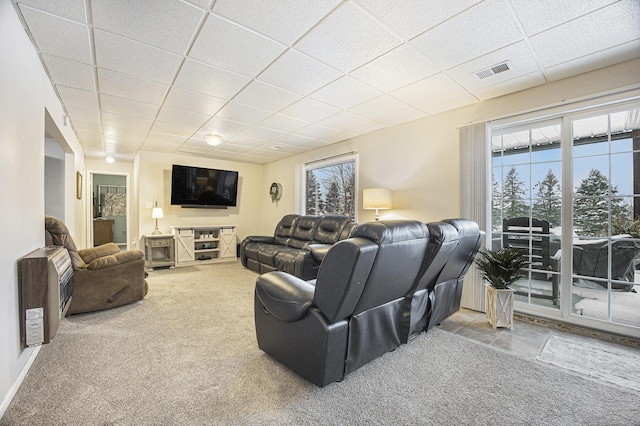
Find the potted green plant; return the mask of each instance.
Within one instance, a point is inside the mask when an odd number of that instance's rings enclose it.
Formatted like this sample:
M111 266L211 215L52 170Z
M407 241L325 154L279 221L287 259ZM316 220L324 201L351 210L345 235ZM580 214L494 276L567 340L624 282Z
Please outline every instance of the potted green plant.
M508 287L519 279L525 276L522 270L528 266L526 252L510 248L502 248L497 251L486 249L480 251L475 263L483 278L486 282L486 319L494 328L501 327L513 328L513 314L514 290Z

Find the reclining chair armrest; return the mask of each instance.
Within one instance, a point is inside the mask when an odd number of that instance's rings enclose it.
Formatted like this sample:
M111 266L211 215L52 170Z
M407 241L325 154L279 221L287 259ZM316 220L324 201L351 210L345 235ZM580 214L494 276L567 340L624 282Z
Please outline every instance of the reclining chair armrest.
M245 242L253 242L267 244L273 244L274 242L274 237L272 236L249 236L245 237Z
M256 295L262 304L266 313L270 314L279 320L287 322L293 322L303 317L313 304L315 286L292 275L278 271L274 271L259 276L256 282Z
M89 264L96 259L106 256L112 255L116 253L120 252L120 248L114 243L107 243L99 246L83 249L77 251L78 254L86 264Z
M321 263L328 251L332 246L331 244L308 244L303 247L303 249L309 251L316 262Z
M104 256L97 258L92 261L87 265L87 269L92 270L102 269L114 266L119 264L123 264L135 261L144 258L144 253L139 250L129 250L131 251L120 252L110 255Z

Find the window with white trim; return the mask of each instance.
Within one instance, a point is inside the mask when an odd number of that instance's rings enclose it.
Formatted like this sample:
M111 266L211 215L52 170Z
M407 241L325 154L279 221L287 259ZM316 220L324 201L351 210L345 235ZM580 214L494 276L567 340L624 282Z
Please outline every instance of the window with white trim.
M302 176L302 198L303 202L302 213L315 215L336 214L348 216L355 221L357 208L357 156L351 155L337 157L327 160L308 163L304 165Z

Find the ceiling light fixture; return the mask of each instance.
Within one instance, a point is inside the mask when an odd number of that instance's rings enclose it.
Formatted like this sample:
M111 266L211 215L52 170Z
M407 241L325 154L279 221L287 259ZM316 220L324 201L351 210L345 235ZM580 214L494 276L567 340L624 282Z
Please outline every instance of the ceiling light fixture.
M105 161L110 164L115 162L115 159L113 155L111 154L109 154L105 157Z
M218 135L210 134L205 134L204 138L207 144L213 146L217 146L223 142L223 140L222 136Z

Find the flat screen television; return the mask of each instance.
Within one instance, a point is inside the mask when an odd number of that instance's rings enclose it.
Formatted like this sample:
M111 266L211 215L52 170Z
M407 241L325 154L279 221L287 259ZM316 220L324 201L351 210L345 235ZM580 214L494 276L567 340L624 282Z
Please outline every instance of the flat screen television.
M203 168L179 165L173 165L171 179L171 204L186 207L219 208L233 207L237 205L238 172L225 170Z

